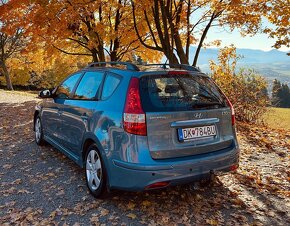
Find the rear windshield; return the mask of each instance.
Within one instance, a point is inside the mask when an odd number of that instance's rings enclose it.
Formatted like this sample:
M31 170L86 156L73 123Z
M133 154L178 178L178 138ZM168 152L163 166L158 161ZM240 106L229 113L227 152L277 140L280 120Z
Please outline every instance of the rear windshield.
M140 81L140 92L143 110L147 112L182 111L188 111L196 109L213 109L227 106L224 96L209 77L199 75L181 74L179 75L151 75L142 77Z

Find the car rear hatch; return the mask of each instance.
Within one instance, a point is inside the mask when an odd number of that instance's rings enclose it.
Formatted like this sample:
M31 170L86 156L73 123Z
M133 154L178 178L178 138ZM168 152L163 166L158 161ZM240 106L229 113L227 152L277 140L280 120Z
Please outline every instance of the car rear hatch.
M148 143L151 156L155 159L162 159L182 157L212 152L228 148L233 144L234 134L232 123L232 115L230 103L210 78L204 74L196 72L192 74L186 71L171 71L165 74L155 74L145 75L140 78L140 92L142 107L146 115L147 135Z

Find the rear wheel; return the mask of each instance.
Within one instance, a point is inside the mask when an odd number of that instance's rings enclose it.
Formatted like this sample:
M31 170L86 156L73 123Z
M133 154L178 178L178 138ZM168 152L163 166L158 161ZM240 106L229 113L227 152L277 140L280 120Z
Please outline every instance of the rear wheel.
M37 144L38 145L42 146L43 144L44 146L45 142L43 138L43 133L41 120L39 116L37 116L35 121L34 124L35 137L35 141Z
M89 147L86 153L86 160L85 171L87 187L92 195L97 198L103 197L106 191L106 173L103 162L102 161L101 156L95 144L94 144L90 146Z

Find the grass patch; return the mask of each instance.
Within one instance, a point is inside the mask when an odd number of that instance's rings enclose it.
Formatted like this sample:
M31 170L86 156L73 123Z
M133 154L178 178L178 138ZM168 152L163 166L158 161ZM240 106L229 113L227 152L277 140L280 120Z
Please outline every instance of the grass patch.
M265 115L263 119L266 124L270 127L276 129L283 129L290 130L290 108L273 108L271 107L267 113Z

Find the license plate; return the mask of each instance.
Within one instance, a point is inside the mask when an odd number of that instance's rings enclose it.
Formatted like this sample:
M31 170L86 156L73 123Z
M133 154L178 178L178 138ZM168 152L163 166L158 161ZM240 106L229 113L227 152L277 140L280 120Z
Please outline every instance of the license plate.
M208 125L210 126L206 126L189 128L178 129L178 136L180 141L184 141L189 140L201 138L210 137L216 136L216 129L215 125Z

